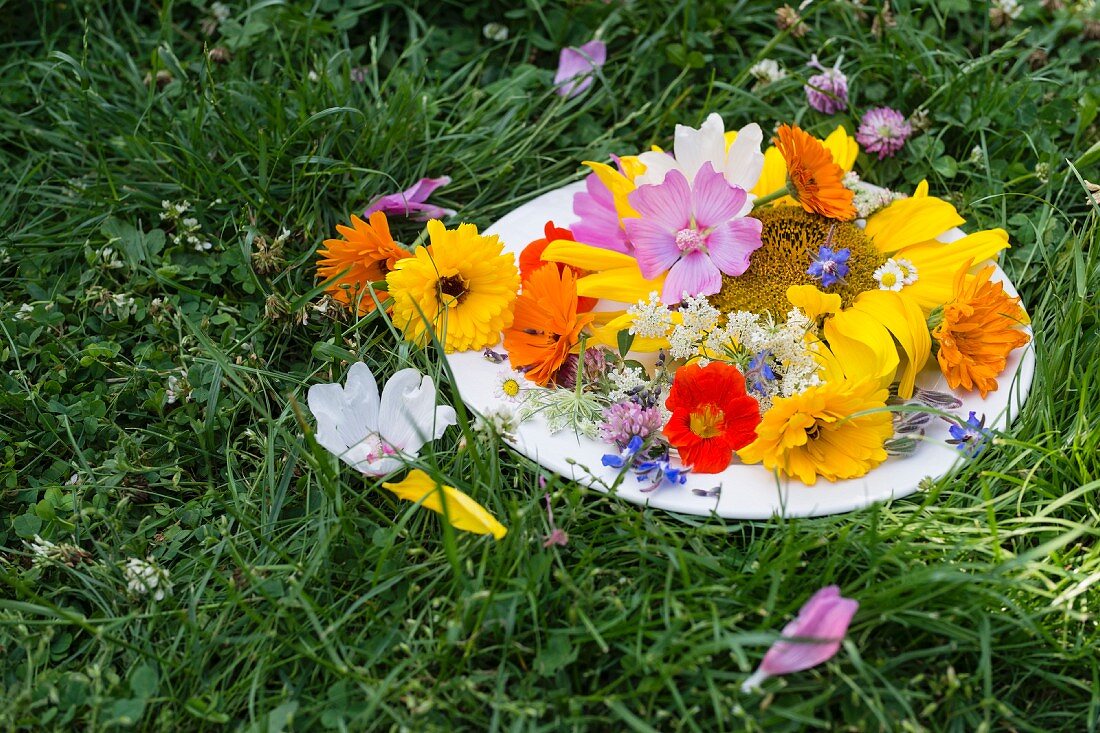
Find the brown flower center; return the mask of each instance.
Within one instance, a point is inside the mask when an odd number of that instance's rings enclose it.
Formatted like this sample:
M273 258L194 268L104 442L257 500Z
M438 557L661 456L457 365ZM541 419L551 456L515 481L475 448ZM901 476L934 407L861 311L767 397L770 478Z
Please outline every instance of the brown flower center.
M440 300L445 307L452 307L461 304L465 299L469 293L468 282L459 275L443 276L438 280L437 287Z

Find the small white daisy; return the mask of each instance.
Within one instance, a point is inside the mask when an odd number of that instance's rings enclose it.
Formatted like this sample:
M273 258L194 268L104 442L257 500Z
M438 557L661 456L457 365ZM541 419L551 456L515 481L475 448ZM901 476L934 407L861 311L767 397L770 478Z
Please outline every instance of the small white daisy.
M529 387L526 377L518 371L508 369L499 371L494 384L494 397L510 402L517 402L523 400L524 392Z
M906 259L892 260L902 272L904 276L903 281L904 285L911 285L918 280L918 270L912 262Z
M874 271L873 276L878 283L881 290L894 291L900 291L904 286L905 274L895 261L891 259L885 263Z

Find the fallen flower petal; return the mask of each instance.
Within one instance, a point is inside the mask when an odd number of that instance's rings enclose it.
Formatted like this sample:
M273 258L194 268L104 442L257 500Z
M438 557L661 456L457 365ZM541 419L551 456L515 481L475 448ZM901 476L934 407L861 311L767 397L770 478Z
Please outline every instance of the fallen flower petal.
M383 482L382 486L392 492L400 499L418 503L430 510L441 514L456 529L477 534L490 534L498 540L506 535L507 529L484 508L465 493L453 487L440 484L420 469L412 469L402 482Z
M566 47L561 50L558 68L554 78L555 92L569 99L581 94L591 87L595 71L606 63L606 45L601 41L595 40L578 47Z
M439 219L457 214L455 210L426 203L427 198L438 188L449 184L452 180L448 175L436 178L423 178L403 192L385 195L378 198L367 207L363 216L368 218L373 212L381 211L390 215L404 216L421 221Z
M765 656L756 672L743 683L741 691L746 693L757 688L769 677L805 670L823 663L835 655L855 613L859 606L859 602L841 596L838 586L832 584L817 591L801 608L797 617L783 629L782 638L774 643Z

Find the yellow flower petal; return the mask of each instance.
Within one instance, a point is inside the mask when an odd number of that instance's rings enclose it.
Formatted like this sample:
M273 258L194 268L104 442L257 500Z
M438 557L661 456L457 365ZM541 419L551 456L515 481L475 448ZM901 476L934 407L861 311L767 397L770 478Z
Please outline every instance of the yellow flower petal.
M900 361L891 334L878 320L860 311L850 309L836 314L825 321L824 330L825 339L842 367L848 380L870 379L882 387L886 387L893 381Z
M543 260L564 263L589 274L579 278L577 282L577 295L633 304L648 297L650 291L662 292L665 274L653 280L648 280L642 276L636 259L628 255L580 243L563 240L559 240L550 243L542 254Z
M831 154L835 163L845 172L851 171L859 152L858 142L847 132L843 126L838 125L831 134L822 141L824 146Z
M629 329L633 323L633 316L627 312L621 312L611 319L606 321L603 325L590 327L592 337L589 344L606 346L618 350L618 333L625 329ZM651 353L663 349L669 349L671 345L667 338L652 338L635 336L630 347L632 351ZM679 312L670 313L672 323L682 323L682 317Z
M865 291L857 297L852 307L876 320L884 326L899 344L906 359L899 382L898 395L906 399L912 396L916 376L930 358L931 339L923 312L917 303L907 297L904 290L900 293L886 290Z
M412 469L401 483L385 482L381 485L392 492L400 499L420 503L423 507L441 514L457 529L478 534L492 534L494 538L499 540L506 535L507 529L483 507L463 492L453 487L439 484L420 469Z
M842 300L839 294L833 293L826 294L813 285L792 285L786 290L786 295L791 304L804 312L812 321L823 315L835 313L841 310Z
M927 241L904 248L896 254L897 258L910 260L917 269L918 277L916 282L903 288L902 293L920 306L926 315L952 298L954 276L960 268L972 262L976 265L993 258L1001 251L1009 247L1008 234L1002 228L976 232L950 243Z
M631 207L628 201L628 194L636 188L633 181L620 173L614 168L605 164L591 161L583 161L583 164L589 167L612 194L615 206L620 219L632 217L636 218L640 216L636 210Z
M871 238L881 252L892 253L910 245L934 239L947 231L964 223L953 205L941 199L927 196L914 197L896 201L872 215L867 221L865 234Z
M623 171L623 175L632 182L637 176L641 175L646 171L647 167L644 163L642 163L638 156L623 156L618 159Z

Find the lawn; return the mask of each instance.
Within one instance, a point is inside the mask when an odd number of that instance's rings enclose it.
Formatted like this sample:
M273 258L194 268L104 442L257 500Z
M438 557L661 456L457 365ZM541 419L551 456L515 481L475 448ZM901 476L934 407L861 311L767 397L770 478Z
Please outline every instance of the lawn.
M1098 58L1100 13L1093 2L998 3L823 0L803 8L801 24L779 29L775 4L754 2L393 3L329 0L242 3L0 0L0 680L0 722L6 730L610 730L655 731L932 730L1095 731L1100 723L1100 301L1100 219L1083 180L1100 180ZM446 404L458 399L437 352L402 345L379 315L358 319L323 303L315 266L320 243L373 199L434 175L454 179L431 199L482 228L529 199L582 177L580 162L670 144L673 127L720 112L730 124L796 122L820 136L883 104L902 110L919 129L895 158L860 157L866 179L908 191L922 179L957 206L971 228L1007 228L1013 244L1001 261L1032 314L1038 367L1032 394L1017 421L978 456L910 497L834 517L751 522L681 516L636 506L549 475L499 442L475 440L465 419L423 455L423 466L474 496L509 528L502 540L454 532L436 515L398 500L317 447L304 395L309 384L343 380L351 361L365 360L381 379L408 365L434 375ZM861 604L837 657L814 669L766 681L762 694L740 691L768 647L813 591L832 582ZM590 90L568 99L552 88L560 48L605 40L609 56ZM834 116L810 109L803 88L813 53L829 66L842 54L851 97ZM133 558L166 570L155 593L135 590ZM547 493L568 543L544 548ZM763 85L749 71L761 59L778 61L787 77ZM411 243L423 225L394 217L394 235Z

